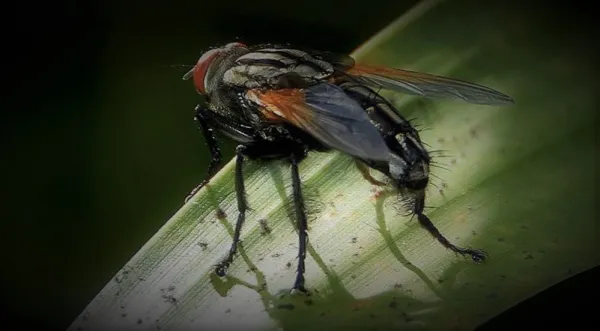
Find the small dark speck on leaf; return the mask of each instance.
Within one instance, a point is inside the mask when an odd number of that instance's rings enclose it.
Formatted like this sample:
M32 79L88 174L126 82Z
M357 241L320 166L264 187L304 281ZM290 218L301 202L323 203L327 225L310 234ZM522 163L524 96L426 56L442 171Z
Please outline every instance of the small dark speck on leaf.
M203 242L199 242L196 244L204 250L206 250L208 245L207 243Z
M444 143L445 141L446 140L442 137L441 137L437 139L437 142L440 143Z
M369 316L372 320L373 319L375 318L375 315L372 313L370 313Z
M354 257L358 257L359 255L359 253L354 253L353 255Z
M497 238L497 241L499 242L503 242L506 240L503 238Z
M293 310L295 308L293 304L280 304L276 306L278 307L276 308L280 309Z
M398 282L394 284L394 288L398 289L401 288L402 288L402 284Z
M271 234L272 230L269 226L266 219L260 219L259 222L260 225L262 230L261 233L261 235Z
M305 300L304 302L307 306L311 306L313 303L314 302L310 299Z
M534 259L534 256L532 254L528 254L525 256L526 257L524 258L529 260L530 259Z
M507 278L507 276L503 274L501 276L500 274L500 279L502 279L503 280Z
M122 317L126 317L127 315L127 313L122 313L121 315Z
M218 208L216 211L216 216L218 219L222 219L226 218L227 215L226 214L222 209Z
M351 243L354 243L352 244L357 243L357 237L353 237L351 240Z
M388 307L394 309L398 308L397 307L397 302L393 301L389 303Z
M287 268L290 268L292 264L290 263L292 262L287 262L286 265Z
M438 279L438 281L437 279L438 283L442 284L443 282L444 284L444 279Z
M356 279L357 276L355 275L351 275L352 280L353 279Z
M478 137L477 136L477 130L474 128L473 127L470 131L470 135L474 138Z
M451 163L452 165L456 165L457 162L456 159L451 159Z
M162 296L164 300L164 301L172 304L176 304L177 303L177 299L174 296L170 295L164 295Z
M271 257L276 258L280 256L280 254L278 253L274 253L276 254L272 254Z
M230 313L231 311L231 309L227 309L226 308L225 313Z
M142 319L137 319L137 323L140 324L142 324Z

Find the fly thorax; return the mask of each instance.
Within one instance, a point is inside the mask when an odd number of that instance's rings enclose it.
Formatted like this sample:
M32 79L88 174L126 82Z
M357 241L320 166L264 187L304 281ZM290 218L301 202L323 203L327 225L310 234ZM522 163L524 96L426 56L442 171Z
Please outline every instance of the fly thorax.
M233 86L242 87L248 89L266 87L275 87L279 86L281 77L296 77L301 80L314 81L323 79L331 75L334 71L333 66L327 62L316 59L304 52L298 50L288 49L266 48L256 50L247 53L236 59L235 64L224 73L223 80L226 84Z
M223 84L223 77L226 71L235 65L236 59L249 51L246 48L236 47L227 52L223 52L216 58L215 58L206 72L205 81L205 89L209 97L214 97L215 94L221 92L219 91Z

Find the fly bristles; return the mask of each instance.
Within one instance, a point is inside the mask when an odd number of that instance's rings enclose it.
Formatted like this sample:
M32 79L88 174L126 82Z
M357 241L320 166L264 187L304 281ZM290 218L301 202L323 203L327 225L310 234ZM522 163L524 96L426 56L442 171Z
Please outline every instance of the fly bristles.
M173 64L169 65L170 67L175 68L190 68L194 67L194 65L188 64Z
M430 150L427 152L431 155L433 155L437 158L446 158L451 156L448 154L444 154L449 152L448 150L444 150L438 149L440 150Z
M415 204L415 198L414 193L401 192L398 196L398 205L396 209L398 214L401 216L406 217L410 216L414 214L413 208Z

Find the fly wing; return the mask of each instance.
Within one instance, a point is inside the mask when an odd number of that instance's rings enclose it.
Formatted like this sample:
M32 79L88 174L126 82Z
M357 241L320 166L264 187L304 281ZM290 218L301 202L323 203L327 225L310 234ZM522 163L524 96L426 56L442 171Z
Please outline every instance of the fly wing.
M505 105L515 103L512 98L498 91L484 86L455 79L400 69L396 69L377 67L362 65L355 65L346 71L346 73L356 77L363 83L370 86L388 89L429 98L441 98L460 99L473 104L498 105Z
M260 106L265 117L273 122L280 121L290 123L310 134L325 145L357 157L366 159L388 161L389 151L377 128L373 125L364 109L354 100L347 95L337 86L326 83L321 83L304 89L289 89L267 90L252 89L247 92L247 97Z

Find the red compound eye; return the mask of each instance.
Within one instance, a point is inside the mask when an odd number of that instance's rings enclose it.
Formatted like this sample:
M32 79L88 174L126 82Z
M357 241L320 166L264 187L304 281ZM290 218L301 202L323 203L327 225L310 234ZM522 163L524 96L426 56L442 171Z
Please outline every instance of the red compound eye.
M202 94L206 94L206 87L207 83L206 78L207 72L212 62L221 52L228 51L235 47L239 47L248 48L245 44L238 42L233 42L228 44L221 48L210 50L204 53L199 59L194 67L187 73L183 77L184 81L192 77L193 77L194 84L198 92Z
M198 92L204 94L206 93L206 75L209 67L211 63L214 59L221 51L221 49L214 49L209 51L208 51L201 56L193 69L193 78L194 84Z

